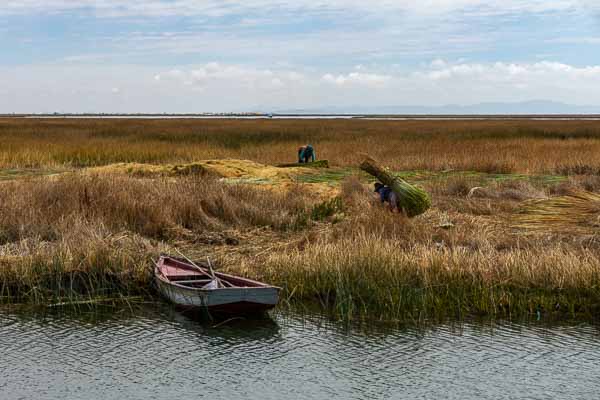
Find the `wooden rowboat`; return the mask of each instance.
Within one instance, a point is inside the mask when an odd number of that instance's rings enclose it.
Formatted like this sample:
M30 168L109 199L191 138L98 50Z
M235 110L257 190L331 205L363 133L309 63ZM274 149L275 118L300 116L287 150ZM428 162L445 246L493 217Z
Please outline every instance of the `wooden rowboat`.
M155 264L154 274L158 290L165 297L178 306L191 309L206 310L210 312L233 314L264 312L274 307L278 301L280 288L248 279L218 272L213 272L209 265L201 263L194 263L167 256L161 256Z

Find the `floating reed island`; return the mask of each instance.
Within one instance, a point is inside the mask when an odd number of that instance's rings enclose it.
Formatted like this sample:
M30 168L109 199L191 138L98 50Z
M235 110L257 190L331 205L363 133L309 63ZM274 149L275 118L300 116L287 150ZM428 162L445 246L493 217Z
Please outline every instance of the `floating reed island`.
M515 163L508 171L477 167L475 158L469 170L401 168L397 165L418 165L416 153L397 147L404 160L380 160L391 167L389 173L430 194L425 208L413 217L390 213L372 193L372 179L356 165L328 150L329 168L269 167L258 156L253 160L219 158L208 161L189 147L191 141L206 151L266 154L277 148L290 153L287 161L294 162L296 148L289 143L317 143L310 135L340 135L338 123L325 121L269 126L267 121L244 124L245 129L266 133L262 145L255 134L241 135L240 126L226 120L219 129L213 121L181 122L181 131L166 129L163 122L75 121L63 121L64 136L56 121L23 122L23 142L44 142L51 145L39 153L19 148L17 134L11 140L18 145L15 153L3 153L0 188L0 302L44 305L93 304L95 300L158 296L152 287L152 262L159 254L183 252L194 260L210 255L218 269L283 287L284 305L318 307L339 319L413 321L474 316L595 319L600 309L600 247L595 224L600 178L592 173L596 160L569 156L568 163L591 166L578 175L559 173L553 160L531 158L526 164ZM348 140L372 140L384 132L395 144L418 139L437 147L438 141L462 141L477 146L525 146L550 141L566 147L596 146L596 125L562 124L570 139L555 137L560 127L513 121L498 125L453 125L454 131L432 134L439 126L418 125L425 130L424 138L417 139L411 124L382 124L360 121L350 132ZM19 120L0 121L0 135L18 131ZM173 153L157 156L158 149L145 144L166 142ZM90 139L89 147L76 150L79 134ZM120 144L111 151L99 144L105 140ZM525 138L516 140L512 132L519 126ZM386 153L375 144L375 154ZM283 155L272 164L285 163Z

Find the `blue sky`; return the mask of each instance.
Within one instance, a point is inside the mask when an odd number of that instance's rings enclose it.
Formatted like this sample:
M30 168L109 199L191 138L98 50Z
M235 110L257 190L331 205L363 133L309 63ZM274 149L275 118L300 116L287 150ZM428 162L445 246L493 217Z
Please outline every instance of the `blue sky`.
M262 110L327 106L471 104L481 102L512 102L539 99L600 106L600 0L419 0L373 0L368 2L355 0L247 0L243 2L208 0L3 0L0 11L0 112L184 112Z

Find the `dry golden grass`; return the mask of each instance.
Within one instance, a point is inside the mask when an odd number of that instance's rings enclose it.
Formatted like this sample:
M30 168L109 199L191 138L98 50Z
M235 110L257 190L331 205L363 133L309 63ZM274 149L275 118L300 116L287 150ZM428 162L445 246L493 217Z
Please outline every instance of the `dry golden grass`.
M12 301L22 300L43 303L65 297L72 298L113 292L124 293L146 292L149 288L151 258L172 247L202 248L239 243L235 232L262 229L285 232L306 228L312 201L300 193L290 192L279 194L248 186L224 184L210 177L190 177L146 179L111 174L93 175L78 173L58 177L8 182L0 185L0 298Z
M0 242L12 242L32 237L42 240L52 240L61 235L78 219L105 227L111 231L127 230L148 237L159 239L168 238L173 230L188 229L197 232L204 230L223 230L230 226L267 226L277 229L286 229L294 226L297 217L306 211L307 203L302 195L297 193L272 194L251 186L227 185L210 178L196 177L182 178L175 180L166 178L149 180L117 175L100 175L74 174L51 179L8 182L0 186Z
M377 317L388 320L408 320L439 319L451 317L462 318L471 315L518 317L540 313L546 316L554 314L594 318L600 310L600 262L597 251L568 249L557 246L540 250L530 249L502 251L490 245L478 249L438 246L434 243L399 245L397 241L373 235L366 235L334 241L320 241L305 250L273 254L261 276L282 284L298 298L316 300L335 315L344 319Z
M312 142L320 159L329 159L334 165L355 166L362 153L367 152L394 170L474 170L488 172L590 174L600 172L600 123L596 121L570 121L486 120L418 121L317 120L188 120L0 119L0 168L97 166L121 162L162 163L187 163L199 160L228 158L247 159L270 164L295 161L297 145Z
M600 184L595 172L600 171L600 125L594 121L471 121L143 120L30 120L0 119L0 168L75 169L86 166L99 167L60 176L9 181L0 183L0 296L3 301L27 301L45 303L88 296L145 293L149 287L151 258L176 246L192 256L212 254L223 268L282 285L288 298L303 302L315 301L342 318L422 319L473 314L512 316L542 313L592 317L600 310L600 247L595 232L544 230L525 235L513 224L524 203L582 190L599 191ZM318 179L309 185L279 176L281 172L251 163L217 161L206 175L207 159L246 159L272 164L294 160L296 145L308 142L316 147L318 156L340 166L356 166L366 151L396 170L473 170L493 172L586 173L561 182L554 180L484 180L478 175L453 176L421 182L432 195L433 207L428 213L410 220L379 205L365 181L354 176L342 181L340 197L320 196L319 188L326 187L328 195L339 192ZM282 191L218 179L214 175L238 178L260 177L278 184ZM129 163L151 163L157 166L137 165Z
M600 268L597 242L588 240L572 241L573 237L523 236L512 233L509 218L522 204L509 195L502 198L504 188L515 186L509 182L488 188L490 197L465 197L466 190L455 191L456 184L433 183L428 188L436 194L432 211L413 219L391 213L374 199L370 188L353 176L343 182L340 200L321 203L301 186L286 192L268 191L249 185L229 185L207 176L137 178L128 175L76 173L50 178L12 181L0 185L0 296L3 301L25 301L43 304L103 296L146 294L150 290L151 262L159 253L179 248L192 256L213 255L222 268L284 286L286 297L301 302L316 302L340 318L425 319L472 315L520 316L535 313L593 317L600 303Z
M260 271L249 265L245 271L284 286L293 298L314 301L340 319L379 318L387 320L417 320L478 315L513 317L533 315L595 318L600 308L600 248L597 240L589 236L573 236L572 232L549 235L545 233L524 236L511 227L512 218L522 203L503 191L516 184L507 182L488 189L495 200L489 204L489 198L467 198L461 190L458 196L441 194L456 186L437 183L434 207L431 211L414 219L391 214L370 197L368 190L354 178L344 182L343 195L347 218L310 242L269 256ZM538 195L541 188L530 187L531 195ZM489 208L486 214L479 210Z

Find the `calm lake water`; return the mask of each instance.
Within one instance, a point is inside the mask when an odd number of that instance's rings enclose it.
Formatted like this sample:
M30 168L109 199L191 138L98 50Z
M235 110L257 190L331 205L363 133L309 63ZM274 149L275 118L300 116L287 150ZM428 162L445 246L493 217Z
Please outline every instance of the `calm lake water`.
M291 313L275 313L270 321L234 321L217 326L186 317L165 307L158 310L139 311L134 317L124 310L105 317L93 314L82 314L75 316L19 314L0 312L0 399L21 399L370 399L596 399L600 397L600 328L585 324L557 325L498 323L469 323L442 325L425 329L351 329L315 316L302 316Z

